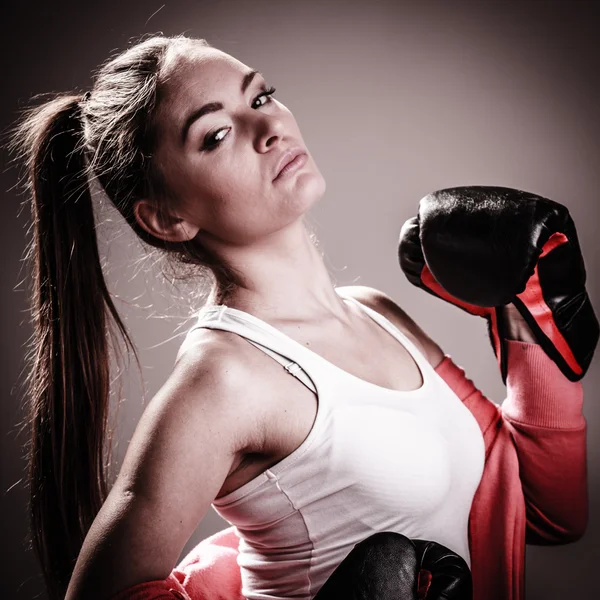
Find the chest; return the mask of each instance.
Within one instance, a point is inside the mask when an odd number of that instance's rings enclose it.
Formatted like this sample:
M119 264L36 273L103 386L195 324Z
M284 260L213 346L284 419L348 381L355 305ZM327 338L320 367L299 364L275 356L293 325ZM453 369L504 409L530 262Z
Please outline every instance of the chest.
M433 524L433 518L439 518L433 529L443 531L450 511L454 518L467 519L469 505L482 473L484 456L483 439L473 415L448 387L428 373L426 390L409 395L382 394L380 390L340 377L335 383L343 392L336 395L337 387L323 386L322 407L318 407L319 400L300 382L290 377L292 383L300 383L297 410L290 410L275 422L269 442L271 452L248 458L239 471L238 484L232 476L230 492L269 468L273 468L301 445L315 424L317 408L328 415L319 417L317 442L310 445L310 453L285 472L279 484L288 493L286 485L304 502L312 504L315 494L322 494L322 510L343 506L348 514L373 530L380 530L390 518L401 529L419 534L424 523ZM246 518L256 517L260 499L246 501ZM290 399L296 398L292 387L284 389ZM311 398L313 410L305 410Z
M217 498L237 489L286 457L301 445L312 429L318 411L318 397L297 378L289 373L274 359L259 349L249 344L256 354L257 367L277 392L268 402L264 434L260 437L263 441L261 447L238 456ZM326 331L284 331L288 336L307 347L336 368L365 381L384 388L406 391L418 389L423 383L423 376L419 367L410 353L395 337L378 325L371 322L370 326L353 326L352 334L345 337Z

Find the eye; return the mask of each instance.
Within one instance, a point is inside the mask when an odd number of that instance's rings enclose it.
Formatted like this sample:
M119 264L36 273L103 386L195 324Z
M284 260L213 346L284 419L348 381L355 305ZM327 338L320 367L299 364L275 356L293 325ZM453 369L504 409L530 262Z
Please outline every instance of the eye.
M263 106L271 102L271 97L277 89L273 87L268 88L270 89L263 89L263 90L254 100L255 103L259 98L263 97L266 99L258 106Z
M215 149L226 136L221 135L231 128L229 127L223 127L207 135L204 140L202 149L209 151ZM260 94L255 97L251 105L252 107L259 99L264 98L264 100L255 107L259 108L272 102L271 96L275 93L276 89L277 88L272 87L262 90Z

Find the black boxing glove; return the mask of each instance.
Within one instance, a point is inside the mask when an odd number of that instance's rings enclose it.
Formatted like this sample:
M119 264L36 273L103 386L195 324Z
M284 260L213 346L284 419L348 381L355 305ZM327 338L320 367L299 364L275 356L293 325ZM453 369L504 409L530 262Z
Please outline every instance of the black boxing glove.
M429 194L420 201L418 215L405 222L400 233L398 252L401 268L411 283L469 312L487 318L489 337L496 355L504 383L506 383L507 365L503 306L512 302L531 329L542 348L570 381L579 381L587 371L599 338L600 328L585 288L586 273L575 227L566 207L554 201L526 192L509 188L484 186L470 186L445 189Z
M358 543L335 570L320 589L313 600L472 600L473 593L471 572L464 559L444 546L432 541L412 539L395 532L387 531L377 533Z

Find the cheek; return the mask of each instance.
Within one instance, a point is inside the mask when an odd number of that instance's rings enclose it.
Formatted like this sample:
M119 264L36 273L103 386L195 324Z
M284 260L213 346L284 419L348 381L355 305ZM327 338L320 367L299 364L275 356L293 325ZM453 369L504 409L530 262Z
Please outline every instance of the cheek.
M205 179L204 186L215 195L228 198L233 201L241 197L247 200L258 194L262 196L268 192L269 184L271 183L270 168L267 157L258 155L252 147L236 148L230 147L225 149L217 159L210 164L209 168L203 171Z
M253 215L265 205L264 198L265 194L262 181L258 180L256 170L242 167L238 162L230 161L219 166L213 165L211 169L203 172L195 187L197 199L203 203L211 217L215 222L228 229L235 229L236 225L248 221L249 215Z
M236 204L243 200L245 204L250 203L252 198L258 195L264 195L264 176L260 172L258 167L249 160L244 161L231 157L217 164L211 165L210 169L203 171L199 177L197 187L210 197L227 204Z
M222 202L227 201L249 186L251 181L244 170L236 160L222 153L222 156L214 159L196 156L186 162L179 165L172 171L176 180L176 185L183 197L192 202L202 201L212 203L216 201Z

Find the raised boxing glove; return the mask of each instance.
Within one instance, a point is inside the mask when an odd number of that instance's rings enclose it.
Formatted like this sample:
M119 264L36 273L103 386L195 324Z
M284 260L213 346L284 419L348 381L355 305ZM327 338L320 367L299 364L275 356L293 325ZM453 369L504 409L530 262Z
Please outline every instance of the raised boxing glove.
M574 223L566 207L557 202L526 192L509 188L485 186L470 186L445 189L429 194L420 201L418 215L405 222L400 233L398 253L401 268L411 283L469 312L487 318L489 336L505 384L507 372L506 339L503 306L512 302L531 329L540 345L570 381L579 381L587 371L599 338L600 328L585 287L586 273Z

